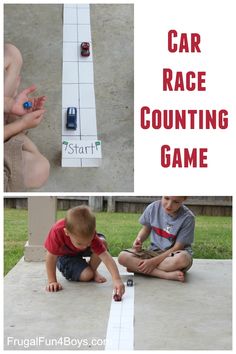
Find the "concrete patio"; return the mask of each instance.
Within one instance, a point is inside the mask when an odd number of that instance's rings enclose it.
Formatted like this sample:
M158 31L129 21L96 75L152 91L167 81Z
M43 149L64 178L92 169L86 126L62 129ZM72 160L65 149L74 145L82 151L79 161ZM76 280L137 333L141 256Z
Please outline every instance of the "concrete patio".
M135 275L134 340L134 349L139 350L228 350L232 349L232 262L228 260L195 260L193 266L187 275L186 283L182 283L151 278ZM112 292L112 281L104 266L100 266L100 271L107 276L108 281L104 284L88 283L74 283L66 281L58 273L58 278L64 287L63 291L56 293L49 293L45 291L46 279L45 266L44 262L26 262L22 259L5 277L5 298L4 302L5 314L5 349L12 350L24 349L23 342L27 346L28 341L20 342L24 339L35 341L28 349L49 349L53 350L64 349L78 349L99 350L104 349L104 342L109 314ZM70 344L53 344L51 339L68 338L86 340L78 345L71 340ZM43 338L41 342L36 342L39 337ZM120 270L125 270L119 266Z

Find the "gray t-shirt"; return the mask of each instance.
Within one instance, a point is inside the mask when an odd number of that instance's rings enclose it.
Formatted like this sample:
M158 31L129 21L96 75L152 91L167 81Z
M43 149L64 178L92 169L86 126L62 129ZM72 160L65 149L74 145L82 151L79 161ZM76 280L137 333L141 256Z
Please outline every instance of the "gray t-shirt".
M194 214L184 205L181 206L177 213L174 217L166 213L162 206L161 201L157 201L152 203L147 207L142 215L139 220L140 223L147 226L151 228L150 236L151 240L151 249L154 250L155 249L166 250L173 246L176 242L180 242L191 255L192 253L191 245L194 239L194 235L195 219Z

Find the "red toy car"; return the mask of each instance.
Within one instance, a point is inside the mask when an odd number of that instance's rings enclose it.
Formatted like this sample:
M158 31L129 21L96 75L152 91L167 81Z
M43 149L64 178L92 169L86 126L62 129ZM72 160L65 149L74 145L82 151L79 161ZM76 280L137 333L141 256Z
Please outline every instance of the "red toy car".
M81 45L81 56L86 57L90 56L90 43L88 42L82 42Z
M118 302L121 301L121 296L117 294L116 293L113 297L114 301L117 301L115 302L119 301Z

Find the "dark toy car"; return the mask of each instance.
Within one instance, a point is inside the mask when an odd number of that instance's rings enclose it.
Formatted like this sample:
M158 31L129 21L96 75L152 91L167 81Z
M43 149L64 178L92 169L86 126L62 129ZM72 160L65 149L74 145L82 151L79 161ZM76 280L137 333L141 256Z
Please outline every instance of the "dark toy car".
M82 42L81 45L81 56L86 57L90 56L90 43L88 42Z
M116 294L113 296L114 301L118 302L122 300L120 295Z
M133 286L133 279L129 278L127 281L127 286Z
M67 110L67 115L66 128L69 129L76 130L77 128L77 108L75 107L69 107Z

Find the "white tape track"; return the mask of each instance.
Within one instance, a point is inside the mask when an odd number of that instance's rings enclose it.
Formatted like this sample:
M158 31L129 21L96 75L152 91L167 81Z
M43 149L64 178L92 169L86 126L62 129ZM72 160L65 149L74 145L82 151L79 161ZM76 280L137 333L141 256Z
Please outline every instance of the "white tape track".
M90 19L90 8L89 4L65 4L63 14L63 62L62 85L62 167L98 167L101 159L101 142L97 140L96 106L95 103L94 78L93 63L93 54ZM68 107L77 107L77 130L70 130L66 128L66 115ZM90 56L86 57L81 56L81 42L89 42L90 46Z
M126 286L125 294L120 302L115 302L112 297L110 312L108 323L106 338L106 343L105 350L134 350L134 285L132 286ZM133 279L133 276L127 273L128 277Z

